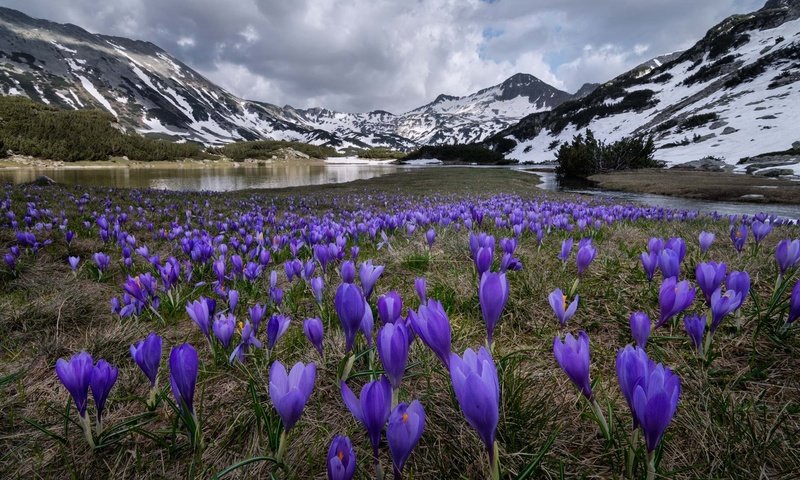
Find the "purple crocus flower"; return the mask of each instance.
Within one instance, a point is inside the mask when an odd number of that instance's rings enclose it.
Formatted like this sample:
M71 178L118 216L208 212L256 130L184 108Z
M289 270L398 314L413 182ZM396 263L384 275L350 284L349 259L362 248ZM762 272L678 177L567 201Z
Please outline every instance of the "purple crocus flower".
M314 363L304 364L298 361L287 375L286 367L277 359L270 368L269 375L269 392L270 398L282 421L285 431L289 432L299 419L313 390L316 376L316 368Z
M345 335L346 345L346 352L349 352L352 348L355 336L358 331L365 313L365 300L360 288L357 285L349 283L342 283L337 289L334 300L334 305Z
M377 349L380 359L393 390L397 390L404 374L408 358L410 342L408 333L404 322L397 322L395 323L386 323L379 331L377 337Z
M747 239L748 235L748 230L746 225L742 224L737 228L732 226L730 232L730 237L733 244L736 250L740 253L743 249Z
M771 223L765 223L760 221L756 221L751 224L751 228L756 245L759 245L762 240L772 231L773 227Z
M259 327L260 323L263 317L266 312L266 308L263 307L260 303L256 303L256 304L249 308L248 312L250 320L253 325L253 329L257 334Z
M448 317L441 303L431 298L426 304L420 305L417 313L409 309L409 318L413 330L419 337L434 353L442 362L446 368L450 369L451 337L451 328Z
M348 260L342 263L341 270L341 275L343 283L354 283L355 279L356 272L354 263Z
M665 245L666 241L662 238L655 237L651 237L648 241L648 252L654 253L659 256Z
M162 338L152 331L146 338L130 346L130 350L131 356L137 365L148 378L153 389L156 385L157 375L161 360L162 352Z
M323 355L323 341L324 335L323 324L321 319L315 317L304 320L303 325L303 330L305 335L309 341L315 348L322 357Z
M684 316L684 328L695 346L698 352L702 352L703 346L703 340L707 323L705 318L694 314Z
M476 252L474 262L477 274L479 278L486 272L490 270L493 259L493 249L489 247L480 247Z
M648 357L643 348L626 345L625 349L619 349L616 358L616 371L619 384L624 397L632 413L634 430L638 427L638 421L634 411L633 396L636 386L640 384L646 376L650 367L653 363Z
M69 392L82 419L86 419L86 411L88 395L93 369L93 360L90 354L84 351L73 355L69 360L59 359L56 363L55 371L59 379Z
M111 389L117 380L118 374L118 369L112 366L105 360L101 358L93 368L90 381L90 385L95 404L97 424L97 432L102 431L102 414L104 410L105 404Z
M685 241L679 237L674 237L667 240L665 244L664 248L669 249L673 251L677 254L679 262L683 262L687 250Z
M425 277L417 277L414 282L415 290L420 301L423 304L427 302L427 283Z
M324 281L322 277L318 276L311 279L310 284L313 296L318 305L322 305L323 301L324 287Z
M341 394L344 402L352 414L366 429L372 445L374 458L377 464L378 454L378 449L382 432L390 414L391 404L391 385L383 375L380 380L370 382L364 385L358 399L344 381L340 382Z
M290 317L280 314L273 314L267 322L266 331L267 329L267 349L271 351L273 350L278 340L283 336L290 326Z
M674 277L669 277L662 282L659 293L660 318L655 327L658 328L664 325L669 319L687 309L694 300L695 290L686 279L680 282Z
M364 334L366 342L368 347L372 347L373 341L372 335L374 324L374 319L371 307L365 299L364 304L364 314L361 321L359 329Z
M436 231L433 229L429 229L426 233L426 235L425 235L427 243L429 247L429 249L431 249L436 237Z
M644 433L648 453L655 450L664 434L676 411L681 391L680 380L671 370L659 363L649 369L642 382L636 385L633 395L634 413Z
M404 402L398 404L390 414L387 427L387 439L392 457L395 478L399 480L402 476L402 470L411 452L418 443L424 431L426 418L425 411L419 401L415 400L408 404Z
M256 331L252 324L247 320L241 330L241 337L240 342L229 357L229 362L231 363L235 360L244 363L245 355L251 347L262 348L263 346L261 342L256 336Z
M589 337L584 331L580 331L577 338L573 337L571 333L568 333L562 342L560 336L555 336L553 344L553 352L558 364L574 384L578 387L581 392L589 401L593 401L593 393L591 389L591 382L589 376L590 357L589 346Z
M71 270L76 271L78 267L80 261L80 257L74 256L69 256L68 258L68 262L70 266Z
M580 277L596 256L597 252L595 248L591 243L591 241L585 242L581 241L581 245L578 250L576 257L577 272Z
M750 277L747 271L731 271L725 282L726 284L727 290L732 290L741 294L743 303L750 291Z
M557 288L548 296L548 300L560 324L561 328L565 327L569 319L575 314L579 301L579 297L577 294L572 302L567 307L567 297L561 290Z
M709 331L713 334L716 330L724 317L738 309L742 303L742 295L738 292L731 290L727 290L723 295L721 287L712 294L710 302L712 316L712 320Z
M699 234L698 240L699 239L700 248L702 253L706 253L709 249L715 239L715 234L708 232L704 231Z
M496 430L499 418L499 383L494 362L487 348L481 347L477 353L468 347L462 357L451 352L449 366L452 385L461 410L467 421L478 434L486 447L490 457L490 464L493 457L493 448L496 436Z
M100 272L105 272L110 265L110 257L102 252L98 252L93 254L93 261L95 265Z
M402 299L396 291L390 291L380 296L377 301L378 314L381 321L385 324L390 323L394 323L401 317L403 305Z
M16 269L17 261L17 257L11 253L6 253L3 257L4 262L8 268L12 271Z
M235 317L231 314L225 314L219 313L213 321L212 330L217 338L226 350L229 346L235 330L236 324Z
M630 319L630 324L632 335L638 347L644 349L650 334L651 326L651 321L647 314L640 311L638 311L631 314Z
M726 278L727 267L725 263L718 263L710 260L709 262L696 264L696 278L698 286L704 295L707 303L710 303L710 298L713 293L722 283Z
M664 248L659 255L658 260L658 264L664 278L678 277L680 273L680 262L678 253L668 248Z
M788 270L800 263L800 239L796 240L790 240L786 239L779 242L775 250L775 257L778 264L781 276L785 275Z
M487 331L487 342L491 347L494 328L499 320L508 298L509 292L509 288L505 273L500 273L486 272L481 276L479 287L479 299L483 318L485 322Z
M332 440L327 453L327 480L352 480L355 473L356 465L356 453L349 438L341 435L336 435Z
M182 411L187 411L191 414L194 414L193 406L194 394L197 378L199 366L199 359L196 351L191 344L185 343L171 349L169 360L171 389L175 398L175 402Z
M238 305L239 295L238 291L234 290L229 290L227 297L227 301L229 308L229 312L233 313L236 309L237 305Z
M565 263L569 258L572 248L573 244L573 240L571 237L563 240L561 246L560 254L556 257L560 260Z
M373 266L372 261L369 260L362 263L359 270L359 276L366 300L370 298L375 285L384 270L384 266Z
M659 254L654 252L643 252L640 257L641 262L644 270L647 277L648 281L652 281L654 275L659 263Z
M797 320L800 316L800 279L795 284L791 292L789 304L789 311L786 324L791 324Z
M193 302L187 303L186 308L187 313L194 323L196 323L202 332L206 337L210 337L209 326L211 315L208 302L201 296L200 299Z

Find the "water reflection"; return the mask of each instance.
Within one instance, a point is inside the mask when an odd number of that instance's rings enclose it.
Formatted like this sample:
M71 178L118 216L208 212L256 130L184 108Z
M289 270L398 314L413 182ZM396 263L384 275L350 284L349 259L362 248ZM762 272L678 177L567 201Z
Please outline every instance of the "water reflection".
M536 171L542 180L538 187L547 190L587 195L624 203L635 203L671 209L686 210L694 210L706 213L716 212L723 215L754 215L760 213L776 215L793 220L800 219L800 206L783 204L760 204L703 200L651 194L604 190L585 186L563 185L559 183L554 173Z
M196 168L141 168L107 167L72 169L50 169L34 168L0 169L0 182L22 183L31 181L42 175L46 175L59 183L128 188L148 188L191 191L227 191L256 188L276 188L339 183L371 178L395 172L398 167L389 165L327 165L323 163L286 163L252 166Z

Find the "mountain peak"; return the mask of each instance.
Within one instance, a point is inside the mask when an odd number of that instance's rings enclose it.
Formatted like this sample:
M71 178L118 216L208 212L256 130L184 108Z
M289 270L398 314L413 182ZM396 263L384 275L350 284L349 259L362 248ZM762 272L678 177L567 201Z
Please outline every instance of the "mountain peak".
M539 83L543 83L542 81L533 75L525 73L516 73L504 81L501 85L512 84L524 84Z

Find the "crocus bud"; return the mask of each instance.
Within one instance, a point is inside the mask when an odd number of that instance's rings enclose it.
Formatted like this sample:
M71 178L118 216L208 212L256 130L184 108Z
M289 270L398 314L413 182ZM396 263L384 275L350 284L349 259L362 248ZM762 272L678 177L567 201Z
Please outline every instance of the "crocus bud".
M650 318L643 312L634 312L630 317L630 323L632 335L637 345L641 348L645 347L650 334L651 326Z

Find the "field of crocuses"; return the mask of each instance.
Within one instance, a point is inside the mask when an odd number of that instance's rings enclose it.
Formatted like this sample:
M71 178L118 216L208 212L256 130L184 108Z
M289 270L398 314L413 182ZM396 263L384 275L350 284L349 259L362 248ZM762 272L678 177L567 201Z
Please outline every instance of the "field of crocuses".
M536 193L534 176L503 170L448 169L446 180L436 171L399 174L347 185L273 191L190 193L52 186L4 186L0 191L0 472L1 478L520 478L796 478L800 468L800 329L800 226L768 215L722 217Z

